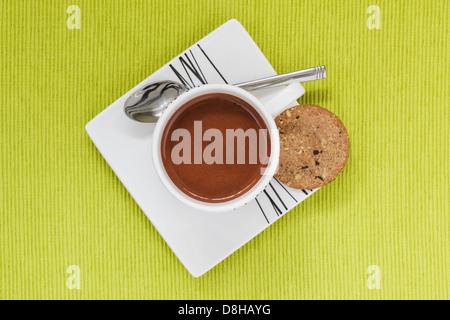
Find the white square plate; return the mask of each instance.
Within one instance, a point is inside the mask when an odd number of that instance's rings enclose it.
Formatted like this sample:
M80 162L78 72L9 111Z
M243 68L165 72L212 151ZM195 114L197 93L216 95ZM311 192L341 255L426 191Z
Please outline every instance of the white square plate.
M275 71L247 32L237 20L230 20L189 48L128 92L104 110L86 125L87 133L120 180L182 263L195 278L202 275L254 237L316 190L294 190L273 179L270 184L256 199L240 209L224 213L216 213L200 212L185 206L171 195L160 182L152 162L151 152L153 124L138 123L127 118L123 111L123 104L130 94L145 84L161 80L174 80L185 83L192 87L207 83L235 83L275 75ZM254 94L261 97L267 97L281 89L268 89Z

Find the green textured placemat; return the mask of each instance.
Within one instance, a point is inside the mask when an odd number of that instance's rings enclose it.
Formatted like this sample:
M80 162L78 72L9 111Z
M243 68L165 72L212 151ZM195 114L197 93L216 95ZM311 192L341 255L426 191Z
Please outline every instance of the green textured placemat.
M78 299L83 298L246 298L250 299L351 298L449 298L449 142L450 138L449 1L255 1L14 1L0 0L0 41L0 151L0 298ZM244 25L279 73L323 64L327 66L328 80L305 84L306 94L299 102L318 104L336 113L348 128L352 143L351 157L342 175L330 185L323 188L204 276L197 279L190 276L121 184L87 136L83 126L113 101L187 47L230 18L236 18ZM67 11L70 4L79 6L81 21L80 29L68 29L75 21ZM378 14L381 29L370 29Z

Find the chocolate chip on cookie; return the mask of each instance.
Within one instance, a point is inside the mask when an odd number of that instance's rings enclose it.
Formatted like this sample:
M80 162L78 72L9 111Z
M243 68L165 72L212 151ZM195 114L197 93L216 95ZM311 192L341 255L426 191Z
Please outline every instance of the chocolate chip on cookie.
M349 156L350 146L349 137L346 129L338 117L328 110L315 105L294 106L278 115L275 120L278 128L280 139L280 155L279 168L275 177L283 183L293 188L300 189L314 189L325 185L333 181L343 170Z

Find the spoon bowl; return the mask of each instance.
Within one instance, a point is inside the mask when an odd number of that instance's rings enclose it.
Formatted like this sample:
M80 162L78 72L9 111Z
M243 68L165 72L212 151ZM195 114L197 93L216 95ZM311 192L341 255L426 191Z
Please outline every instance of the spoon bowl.
M162 82L157 82L146 85L136 91L125 101L124 110L127 116L132 119L141 122L152 123L156 123L162 113L167 107L171 103L181 94L188 90L181 84L173 81L160 81Z

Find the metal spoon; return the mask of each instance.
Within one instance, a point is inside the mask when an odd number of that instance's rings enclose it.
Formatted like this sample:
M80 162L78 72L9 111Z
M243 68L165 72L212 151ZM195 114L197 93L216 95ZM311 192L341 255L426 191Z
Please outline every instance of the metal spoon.
M161 81L146 85L136 91L125 101L124 106L125 114L130 118L139 122L156 123L162 113L172 101L173 101L181 94L188 90L185 86L174 81ZM326 78L326 73L325 66L320 66L302 70L255 80L234 84L234 86L240 87L246 90L251 91L268 87L287 85L294 82L305 82L314 80L318 80Z

